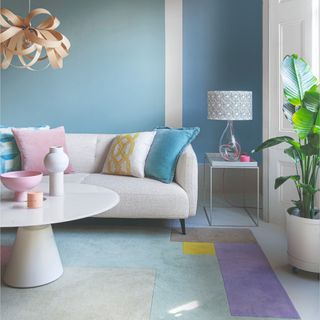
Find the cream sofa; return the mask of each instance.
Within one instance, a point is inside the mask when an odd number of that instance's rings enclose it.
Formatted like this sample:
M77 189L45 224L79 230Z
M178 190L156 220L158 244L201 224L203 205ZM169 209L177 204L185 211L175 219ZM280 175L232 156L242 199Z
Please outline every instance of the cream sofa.
M184 233L185 230L184 223L185 219L196 214L198 187L198 168L196 156L191 146L188 146L178 160L174 182L170 184L166 184L153 179L101 174L102 169L108 150L115 135L109 134L67 134L67 146L70 159L72 165L76 173L65 175L65 181L92 184L109 188L117 192L120 196L120 203L114 208L99 215L99 217L136 218L152 218L179 219Z

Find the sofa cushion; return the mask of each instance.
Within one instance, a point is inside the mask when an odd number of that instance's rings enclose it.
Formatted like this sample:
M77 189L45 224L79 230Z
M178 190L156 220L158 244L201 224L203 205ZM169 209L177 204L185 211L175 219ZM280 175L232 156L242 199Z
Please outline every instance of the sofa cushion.
M13 127L0 126L0 173L4 173L12 171L16 171L21 170L21 158L19 150L12 132ZM21 128L19 129L32 130L44 130L49 129L49 126L41 126L37 127L31 127Z
M108 188L117 192L120 196L120 203L112 209L98 216L124 218L187 218L189 211L189 201L186 193L177 183L165 184L155 180L146 178L138 178L123 176L96 174L88 174L81 183L92 184Z
M19 150L21 154L21 164L23 170L38 171L48 174L48 170L45 168L44 161L45 156L48 154L50 147L55 146L63 146L64 151L67 155L68 153L66 145L65 132L64 127L60 127L52 129L44 130L40 130L32 131L34 130L17 129L13 128L12 131L16 140ZM74 172L70 162L65 172L66 173Z
M103 169L103 173L111 174L116 175L121 175L132 176L142 178L144 177L144 172L145 162L156 132L140 132L124 134L119 135L115 137L113 141L107 156Z
M64 175L64 179L65 183L82 183L85 178L90 174L86 173L71 173L73 174L68 174ZM45 176L43 176L42 183L49 183L49 176L47 175Z
M176 128L160 127L158 129L146 161L145 168L145 172L146 176L156 179L165 183L170 183L173 181L177 163L179 158L186 146L192 142L198 134L200 130L198 127L192 128Z

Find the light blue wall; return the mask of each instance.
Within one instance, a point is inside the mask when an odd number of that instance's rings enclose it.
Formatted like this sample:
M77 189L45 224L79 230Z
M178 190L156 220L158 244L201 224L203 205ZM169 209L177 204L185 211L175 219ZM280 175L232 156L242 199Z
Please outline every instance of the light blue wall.
M71 53L64 61L64 68L60 70L48 69L42 72L33 72L11 68L1 72L1 120L2 124L20 126L46 124L52 126L65 125L67 132L121 132L153 129L156 126L164 124L165 48L164 25L164 0L32 0L32 8L44 7L59 18L61 24L58 30L67 36L72 44ZM28 0L2 0L2 7L6 7L25 17L28 7Z
M45 7L59 18L61 22L59 30L69 38L72 44L70 56L64 60L65 65L62 70L48 69L42 72L33 72L11 68L1 72L1 122L6 125L25 126L29 125L48 124L52 126L65 125L67 132L119 132L149 130L164 124L165 76L165 57L164 0L32 0L33 7ZM253 90L254 110L253 121L236 122L235 126L244 150L248 151L261 142L262 138L262 0L183 0L183 126L200 126L201 132L194 144L200 163L205 152L217 150L219 138L226 122L207 120L207 90ZM27 0L2 0L2 5L23 16L27 13Z
M183 126L198 126L202 129L200 134L193 144L197 153L199 162L203 162L204 153L217 151L220 136L226 124L224 121L217 121L207 120L207 90L247 90L253 92L253 121L235 121L235 129L239 136L243 151L248 151L262 142L262 0L183 0L183 41L184 45L183 54Z

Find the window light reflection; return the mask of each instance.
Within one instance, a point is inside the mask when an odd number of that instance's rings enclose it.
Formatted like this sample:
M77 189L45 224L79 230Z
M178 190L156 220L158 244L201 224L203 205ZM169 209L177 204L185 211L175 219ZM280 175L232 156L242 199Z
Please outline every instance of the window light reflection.
M174 317L178 317L182 316L182 312L185 311L189 311L195 309L200 306L199 301L198 303L197 299L186 304L184 304L180 306L174 308L168 311L169 314L172 314L176 316Z

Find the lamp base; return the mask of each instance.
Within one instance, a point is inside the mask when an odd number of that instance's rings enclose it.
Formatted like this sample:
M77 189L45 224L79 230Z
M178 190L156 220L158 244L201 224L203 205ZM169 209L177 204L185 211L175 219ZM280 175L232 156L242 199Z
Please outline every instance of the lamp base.
M219 151L222 158L226 161L238 161L240 157L241 153L241 147L235 136L233 126L233 121L229 120L228 119L227 125L222 134L219 143Z

